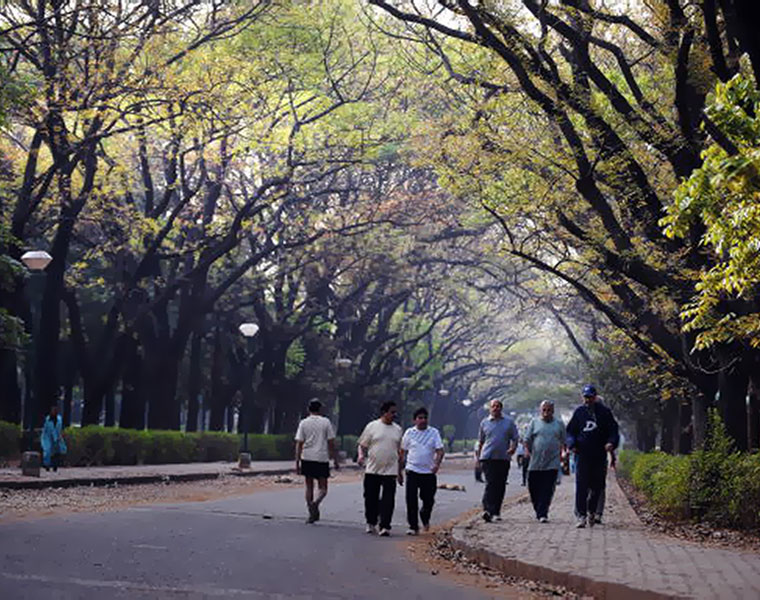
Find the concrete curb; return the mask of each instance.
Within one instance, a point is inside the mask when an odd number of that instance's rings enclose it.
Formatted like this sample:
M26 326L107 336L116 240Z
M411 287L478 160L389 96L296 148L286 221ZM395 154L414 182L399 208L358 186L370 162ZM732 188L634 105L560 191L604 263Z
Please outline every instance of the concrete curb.
M564 587L582 595L589 595L599 599L630 600L685 600L684 597L666 594L650 590L637 588L615 582L596 580L590 577L556 570L545 566L527 563L514 558L508 558L482 548L475 547L462 540L457 534L457 530L462 527L455 527L452 531L452 544L458 550L462 551L467 558L485 565L508 576L514 576Z
M0 481L0 490L5 489L13 490L34 489L66 488L82 486L93 487L102 487L116 485L139 485L161 483L177 483L217 479L224 476L247 477L266 475L284 475L295 474L294 469L290 468L282 469L258 470L249 470L243 471L233 470L218 472L207 472L172 474L138 475L128 475L120 477L82 477L63 479L32 479L20 481ZM349 470L358 469L357 465L343 465L340 470Z
M634 587L626 584L594 578L586 575L557 570L547 566L526 562L517 558L504 556L467 542L465 533L475 522L479 521L479 517L470 517L465 522L454 526L451 531L452 545L469 559L485 565L508 576L513 576L563 587L582 595L589 595L599 599L630 600L687 600L686 597ZM527 496L523 495L514 499L508 505L525 501Z

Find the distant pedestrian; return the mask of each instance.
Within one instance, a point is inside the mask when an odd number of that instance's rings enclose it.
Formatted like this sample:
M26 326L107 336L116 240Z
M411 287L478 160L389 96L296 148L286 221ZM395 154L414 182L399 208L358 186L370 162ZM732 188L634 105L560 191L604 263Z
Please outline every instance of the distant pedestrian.
M379 535L386 536L390 535L391 522L395 504L396 483L402 486L404 481L403 466L401 460L400 446L403 433L401 427L393 421L397 414L396 402L388 401L381 405L381 417L367 424L358 441L358 463L365 468L363 485L365 506L366 532L370 534L378 533L377 527L379 518Z
M421 406L413 415L415 425L405 431L401 444L402 461L405 461L406 479L406 495L407 517L409 527L407 535L417 535L419 529L418 514L424 530L428 532L437 486L437 473L444 455L444 446L439 432L436 428L428 426L428 410ZM422 503L422 508L418 509L418 498Z
M474 476L476 481L482 483L483 481L481 464L478 458L479 452L479 441L476 440L473 447L474 455Z
M56 405L50 407L50 412L45 418L43 429L41 436L41 444L43 452L43 465L47 472L51 467L55 473L62 462L63 457L67 452L67 447L62 433L63 427L62 418L58 413L58 409Z
M526 456L525 446L522 440L518 443L517 449L515 454L516 458L517 465L521 470L522 479L521 486L526 486L527 481L528 467L528 460Z
M525 435L525 444L529 466L528 483L531 500L538 520L543 523L548 522L548 512L558 479L561 455L565 447L566 432L564 424L561 420L554 417L554 403L546 399L540 406L540 418L534 418L529 425Z
M296 471L305 477L305 496L308 512L307 523L314 523L320 519L319 506L328 493L329 459L333 459L335 468L339 469L335 444L335 434L330 420L320 414L322 403L316 399L312 399L308 406L309 416L300 421L295 437L296 445ZM316 479L318 487L318 496L314 499L314 483Z
M600 498L605 494L607 466L607 453L615 450L619 443L619 434L618 425L610 409L597 400L597 391L593 385L585 385L582 390L584 404L576 408L567 428L567 445L576 455L576 493L575 504L576 526L581 528L601 522L601 515L597 515L600 505Z
M482 502L484 511L482 517L487 523L493 519L499 521L509 472L511 458L516 449L518 441L518 434L516 426L512 419L503 415L503 403L497 399L490 402L490 415L481 422L479 430L479 459L486 482Z

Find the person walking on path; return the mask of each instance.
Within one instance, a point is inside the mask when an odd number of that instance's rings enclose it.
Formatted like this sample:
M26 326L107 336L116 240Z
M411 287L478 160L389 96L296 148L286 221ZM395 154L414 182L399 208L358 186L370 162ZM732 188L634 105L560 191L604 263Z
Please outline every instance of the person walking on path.
M482 502L484 511L482 517L487 523L494 519L499 520L509 472L511 457L514 453L519 439L516 425L512 419L503 415L503 403L498 400L492 400L490 404L490 414L481 422L479 430L479 452L478 456L486 482Z
M43 429L41 436L41 445L43 452L43 465L47 472L51 467L55 473L61 462L62 458L67 452L67 447L62 432L63 427L62 418L58 413L58 409L55 405L50 408L49 414L45 418Z
M525 447L524 443L519 443L515 454L518 467L520 467L522 477L521 486L525 487L527 482L528 468L528 459L526 456Z
M335 444L335 435L331 422L326 417L319 415L322 407L320 400L312 399L308 406L309 416L300 421L295 437L296 445L296 472L303 475L305 479L305 497L309 516L306 522L312 524L320 519L319 506L328 493L329 459L333 459L335 468L339 469ZM316 479L318 487L318 495L314 500L314 483Z
M358 464L365 467L363 489L365 506L366 532L370 534L377 533L378 517L379 517L379 535L386 536L390 535L391 522L395 504L396 483L403 486L404 478L400 447L403 433L401 427L393 421L397 413L396 402L390 401L381 404L381 417L367 424L358 441Z
M531 500L538 520L542 523L548 522L548 513L558 478L561 455L565 448L566 432L564 424L561 420L554 418L554 403L545 399L540 406L540 418L534 418L528 426L524 439L529 472L528 479L528 484Z
M618 425L610 409L597 400L597 391L593 385L585 385L582 390L584 404L576 408L567 427L567 447L576 454L576 494L575 503L576 527L583 528L588 523L590 527L596 523L600 497L605 492L607 465L607 453L615 450L619 443L619 434Z
M415 411L413 417L415 425L405 431L401 444L401 454L406 466L406 500L408 528L407 535L417 535L419 530L418 513L424 530L428 532L437 486L437 473L444 455L444 446L439 432L436 428L427 426L429 414L426 408L422 407ZM418 509L418 498L422 503L422 508Z

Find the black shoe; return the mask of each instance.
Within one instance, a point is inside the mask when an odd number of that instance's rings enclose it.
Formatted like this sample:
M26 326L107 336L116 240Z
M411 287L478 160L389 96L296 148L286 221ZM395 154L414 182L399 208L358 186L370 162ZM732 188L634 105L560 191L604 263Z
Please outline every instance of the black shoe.
M488 511L484 511L482 515L483 520L486 522L491 522L492 518L492 516Z

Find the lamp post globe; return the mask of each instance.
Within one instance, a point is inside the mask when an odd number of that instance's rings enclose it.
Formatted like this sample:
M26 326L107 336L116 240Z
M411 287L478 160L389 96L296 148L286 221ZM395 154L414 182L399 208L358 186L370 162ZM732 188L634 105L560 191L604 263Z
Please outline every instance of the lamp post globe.
M445 389L440 389L439 392L438 392L440 396L445 397L449 395L449 390Z
M244 396L242 406L243 442L243 448L239 455L239 468L250 468L251 462L251 455L248 446L248 406ZM250 341L258 333L259 329L258 324L251 322L247 322L240 324L238 329L242 335Z
M32 250L24 253L21 257L21 261L32 271L41 271L45 269L52 260L52 256L44 250Z
M339 367L342 368L347 368L351 366L352 366L353 362L350 358L345 358L339 357L334 360L334 364Z
M256 323L250 322L240 324L239 329L240 333L245 337L249 338L255 336L259 330L259 326Z

